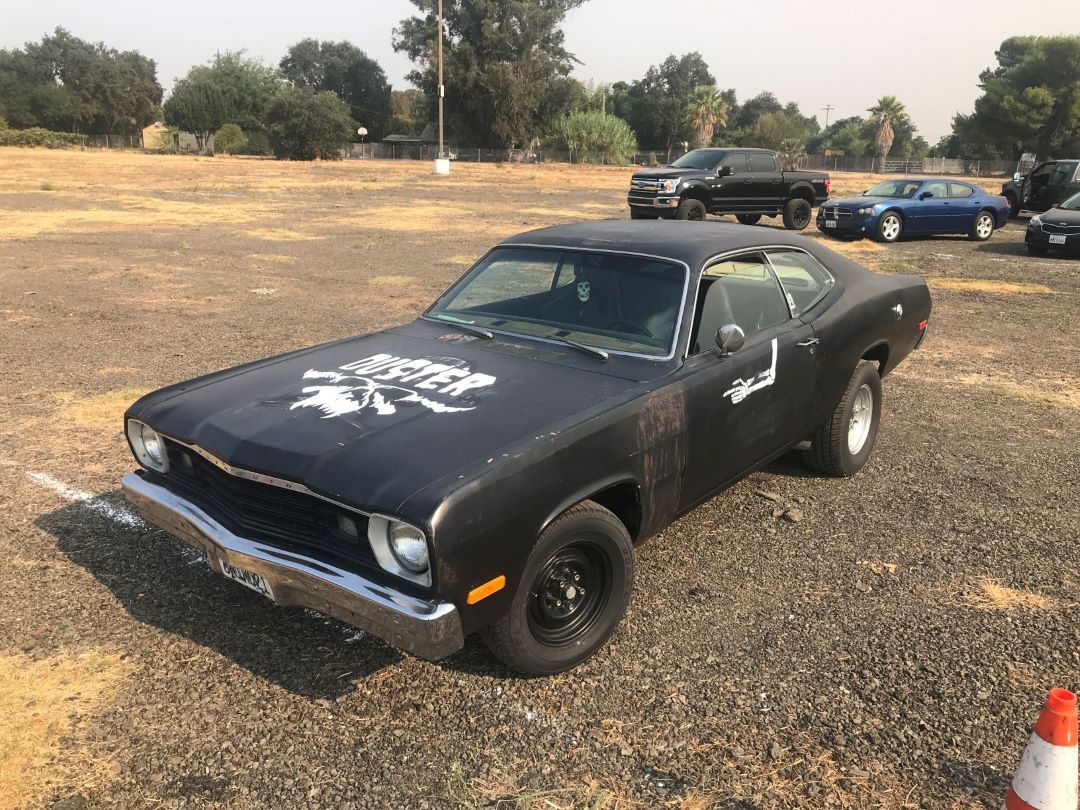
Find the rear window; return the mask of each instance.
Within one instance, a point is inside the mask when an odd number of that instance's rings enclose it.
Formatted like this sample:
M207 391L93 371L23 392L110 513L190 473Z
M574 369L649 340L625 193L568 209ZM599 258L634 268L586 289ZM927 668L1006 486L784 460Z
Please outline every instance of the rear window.
M949 196L953 198L965 198L973 196L975 192L973 188L964 184L956 183L949 183Z
M800 251L782 250L768 251L768 258L793 306L796 314L807 311L818 303L829 291L835 282L831 274L814 257Z
M772 155L764 153L750 153L750 167L752 172L776 172L776 167L775 160Z

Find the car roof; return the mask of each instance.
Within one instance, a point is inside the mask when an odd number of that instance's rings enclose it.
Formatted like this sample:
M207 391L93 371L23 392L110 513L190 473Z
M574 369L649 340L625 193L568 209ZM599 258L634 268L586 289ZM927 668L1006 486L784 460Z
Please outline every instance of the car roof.
M899 182L923 183L932 182L940 182L961 184L982 191L979 188L970 182L950 177L939 177L929 176L927 177L912 177L888 178L889 179L894 179Z
M554 226L517 234L503 241L500 246L527 245L556 248L597 250L640 254L682 261L694 270L716 255L732 251L770 246L790 246L808 250L810 239L776 229L756 228L732 223L671 220L642 221L625 219L588 222Z

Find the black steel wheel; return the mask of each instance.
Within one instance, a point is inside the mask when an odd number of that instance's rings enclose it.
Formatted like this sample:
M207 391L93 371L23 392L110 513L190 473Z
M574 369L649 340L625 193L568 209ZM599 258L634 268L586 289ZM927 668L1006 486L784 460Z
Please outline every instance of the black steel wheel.
M791 230L803 230L810 224L812 217L812 204L803 198L795 198L787 202L784 208L783 215L783 220L785 228Z
M550 675L571 669L593 655L612 635L625 613L633 583L633 554L631 540L625 526L612 512L591 501L585 501L564 512L545 529L532 552L517 585L507 614L480 632L487 646L506 664L524 675Z

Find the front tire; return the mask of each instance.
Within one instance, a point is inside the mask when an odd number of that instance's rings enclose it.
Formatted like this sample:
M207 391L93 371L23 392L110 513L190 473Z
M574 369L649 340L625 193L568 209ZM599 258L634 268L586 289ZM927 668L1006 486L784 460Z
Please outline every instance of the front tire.
M881 379L876 365L867 361L860 361L853 374L843 396L830 417L814 434L810 448L803 453L804 461L813 469L830 476L847 477L854 475L864 466L873 449L879 428L882 397Z
M904 222L900 214L890 211L881 216L876 232L876 240L881 242L890 243L894 243L899 240L903 232L904 226Z
M795 198L787 202L784 208L783 215L783 222L786 229L793 230L803 230L810 224L812 217L812 207L809 201L802 198Z
M762 216L761 214L737 214L736 219L742 224L751 226L757 224L760 220Z
M968 237L974 241L985 241L989 239L993 233L996 225L996 220L993 214L987 211L982 211L977 216Z
M680 203L676 210L675 219L681 220L700 221L705 221L707 211L704 203L697 199L693 198L684 198Z
M563 513L545 529L530 556L507 614L480 633L488 648L509 667L525 675L551 675L571 669L593 655L613 634L625 612L633 585L634 569L632 542L624 525L613 513L593 501L584 501Z

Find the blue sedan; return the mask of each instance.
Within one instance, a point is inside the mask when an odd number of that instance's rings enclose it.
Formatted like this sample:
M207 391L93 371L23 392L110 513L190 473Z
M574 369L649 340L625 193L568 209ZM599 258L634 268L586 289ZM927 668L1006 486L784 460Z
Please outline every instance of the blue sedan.
M879 241L891 243L908 234L966 234L973 240L984 241L1009 220L1009 202L1003 197L989 194L979 187L958 180L935 178L927 179L905 178L882 181L859 197L836 201L830 200L818 209L817 226L821 232L832 235L856 235L869 236Z

